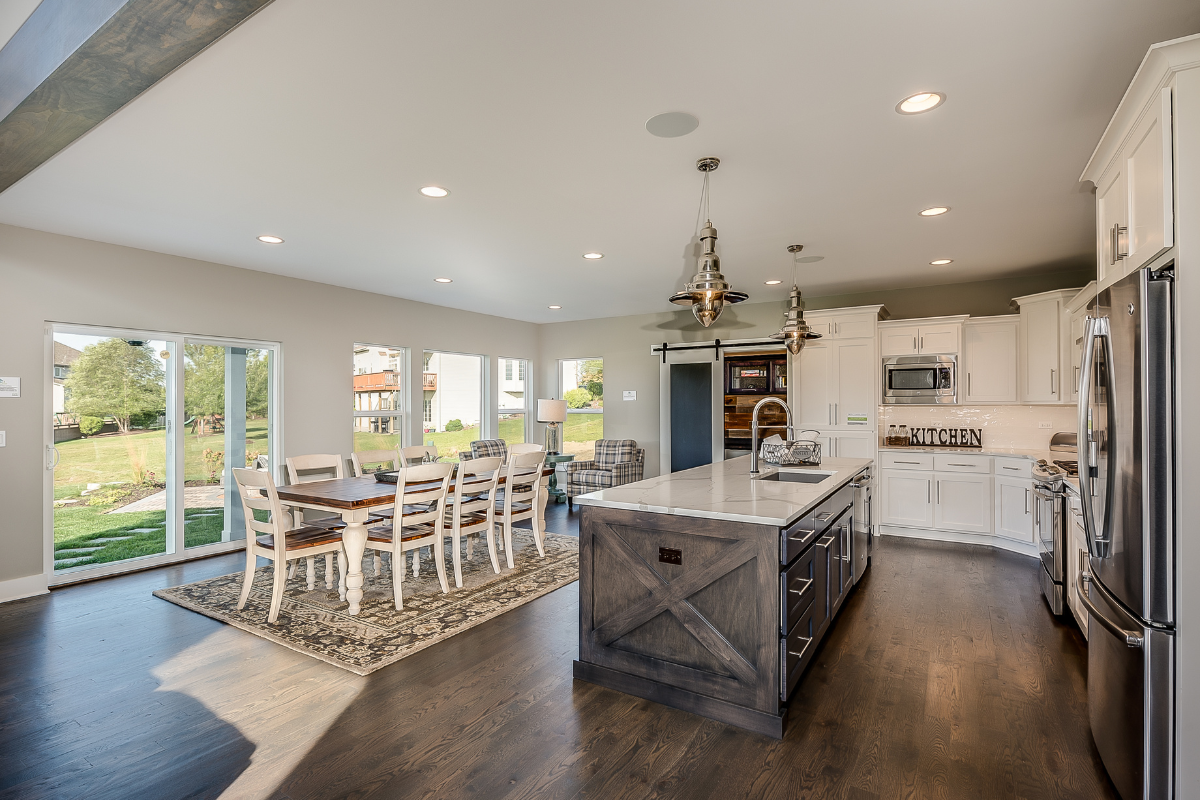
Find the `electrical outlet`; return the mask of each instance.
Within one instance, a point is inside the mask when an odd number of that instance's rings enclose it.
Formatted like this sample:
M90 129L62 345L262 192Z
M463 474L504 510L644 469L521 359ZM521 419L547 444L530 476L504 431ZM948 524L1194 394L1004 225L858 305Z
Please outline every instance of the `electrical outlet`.
M1039 429L1050 429L1052 426L1050 422L1039 422Z

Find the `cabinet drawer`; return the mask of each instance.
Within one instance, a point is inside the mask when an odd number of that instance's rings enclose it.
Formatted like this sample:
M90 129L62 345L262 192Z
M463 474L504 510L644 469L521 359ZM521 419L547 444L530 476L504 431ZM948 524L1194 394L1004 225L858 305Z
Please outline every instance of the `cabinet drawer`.
M939 454L934 457L935 470L942 472L956 472L990 474L992 470L992 460L991 456L971 455L947 455Z
M810 603L807 610L797 622L789 634L781 639L780 651L781 659L781 699L786 700L795 689L805 668L811 660L816 647L817 630L815 623L816 603Z
M996 475L1001 476L1019 478L1030 478L1032 475L1032 461L1028 459L1008 458L994 458L994 471Z
M798 623L814 600L819 582L816 569L818 548L811 547L796 562L781 574L781 632L786 635Z
M906 453L887 451L880 452L881 467L887 469L934 470L934 455L929 453Z

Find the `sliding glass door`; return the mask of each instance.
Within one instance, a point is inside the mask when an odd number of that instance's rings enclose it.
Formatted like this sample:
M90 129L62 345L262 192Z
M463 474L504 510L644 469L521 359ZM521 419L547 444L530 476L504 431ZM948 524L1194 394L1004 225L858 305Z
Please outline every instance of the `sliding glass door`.
M144 331L53 325L48 331L47 411L47 568L51 585L233 549L246 534L230 471L237 466L273 466L276 345L184 337Z

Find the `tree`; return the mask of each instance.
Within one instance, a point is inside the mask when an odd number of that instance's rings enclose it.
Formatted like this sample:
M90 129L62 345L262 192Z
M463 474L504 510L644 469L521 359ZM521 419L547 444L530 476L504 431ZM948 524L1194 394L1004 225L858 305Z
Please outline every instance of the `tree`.
M223 413L225 409L225 347L210 345L185 344L185 366L184 395L185 415L196 420L195 430L203 436L205 432L204 420Z
M269 358L268 351L258 350L253 350L248 352L246 367L247 375L246 395L247 399L247 417L267 417L269 406Z
M593 399L600 400L603 396L603 359L591 359L583 361L580 370L579 385L590 393Z
M144 344L133 345L119 338L110 338L87 346L73 365L65 381L68 411L76 414L102 418L112 416L116 421L120 432L129 432L131 417L141 414L165 412L164 369L152 349Z

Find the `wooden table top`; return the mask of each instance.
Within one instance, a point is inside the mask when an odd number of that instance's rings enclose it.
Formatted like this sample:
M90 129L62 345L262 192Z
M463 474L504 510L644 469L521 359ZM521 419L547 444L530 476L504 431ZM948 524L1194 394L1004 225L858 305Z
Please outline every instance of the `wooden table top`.
M391 504L395 499L396 488L394 484L379 482L372 476L324 480L276 487L280 500L286 503L323 506L335 509L359 509ZM406 494L418 493L423 489L432 490L441 485L439 481L418 484L408 484ZM467 479L467 485L488 483L491 478L474 475ZM555 471L549 467L543 467L542 477L550 476ZM498 483L502 487L506 482L506 475L502 472ZM451 489L456 485L458 479L451 479Z

